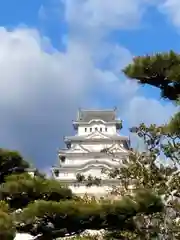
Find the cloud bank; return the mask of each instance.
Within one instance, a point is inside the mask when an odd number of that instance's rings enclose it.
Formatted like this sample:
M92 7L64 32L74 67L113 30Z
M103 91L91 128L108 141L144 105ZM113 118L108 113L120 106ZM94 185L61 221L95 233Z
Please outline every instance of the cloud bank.
M107 39L117 29L122 30L138 28L149 5L149 1L145 0L130 0L124 1L116 0L112 1L94 0L88 0L84 1L80 0L68 0L60 2L64 5L63 18L67 25L69 30L67 35L61 37L65 40L65 51L61 51L55 48L49 38L41 35L37 29L31 29L27 27L18 27L10 31L3 27L0 28L0 89L1 93L0 98L0 109L1 113L0 124L0 146L19 149L25 156L39 167L46 169L56 161L56 153L57 148L62 147L62 139L64 135L72 134L71 122L76 116L76 111L79 106L92 108L95 107L118 106L121 110L121 117L127 121L130 125L137 124L143 121L146 123L154 122L159 124L167 120L174 110L174 107L169 104L162 105L160 102L154 99L148 99L143 96L139 95L139 86L126 79L121 73L121 69L131 61L133 54L127 49L119 43L113 43ZM45 16L45 7L43 7L43 19Z

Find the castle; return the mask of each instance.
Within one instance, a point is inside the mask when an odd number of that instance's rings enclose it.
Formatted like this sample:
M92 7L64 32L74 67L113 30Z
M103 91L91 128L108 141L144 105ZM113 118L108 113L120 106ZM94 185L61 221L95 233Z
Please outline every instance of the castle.
M123 158L128 156L130 145L129 138L125 136L121 136L119 133L122 127L122 121L117 119L117 114L116 109L108 110L85 110L79 109L76 121L73 121L73 125L76 135L72 136L68 136L63 139L67 148L59 150L58 155L59 163L57 167L53 167L52 170L53 177L70 187L75 194L80 195L89 194L87 195L105 196L113 186L119 185L119 180L108 178L107 174L102 173L102 169L110 170L121 166ZM90 176L93 177L101 178L101 184L89 186L84 182L77 181L77 175L83 175L86 177Z

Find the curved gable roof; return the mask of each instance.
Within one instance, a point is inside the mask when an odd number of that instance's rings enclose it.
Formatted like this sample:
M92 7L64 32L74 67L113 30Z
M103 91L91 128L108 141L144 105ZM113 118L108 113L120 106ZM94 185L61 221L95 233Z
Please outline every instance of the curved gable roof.
M104 121L105 122L111 122L116 120L116 111L114 110L79 110L77 120L79 122L89 122L94 119L99 119Z

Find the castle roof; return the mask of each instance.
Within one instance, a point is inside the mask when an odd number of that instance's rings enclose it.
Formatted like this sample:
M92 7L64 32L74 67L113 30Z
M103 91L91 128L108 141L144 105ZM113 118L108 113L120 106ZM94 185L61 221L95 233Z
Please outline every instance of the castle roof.
M106 122L111 122L116 121L116 109L110 110L85 110L79 109L77 118L77 122L88 122L94 119L100 119Z
M110 141L115 140L115 141L122 140L129 141L129 140L128 136L122 136L114 135L110 135L106 138L88 138L84 136L80 136L76 135L77 136L68 136L64 137L64 141L66 142L71 141L84 141L82 142L91 141L89 142L94 141L107 141L112 140Z

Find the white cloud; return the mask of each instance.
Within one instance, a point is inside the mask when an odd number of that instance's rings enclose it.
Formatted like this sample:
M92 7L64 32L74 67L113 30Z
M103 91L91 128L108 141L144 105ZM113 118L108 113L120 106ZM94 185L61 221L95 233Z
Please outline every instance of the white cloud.
M83 27L88 27L107 28L111 30L117 28L126 28L132 27L137 25L141 19L144 9L145 5L143 4L147 1L141 0L125 0L127 1L120 0L116 0L112 1L108 0L104 1L105 0L79 0L75 1L71 0L65 0L64 2L66 6L66 19L73 24Z
M105 42L102 41L101 44L97 44L95 48L94 46L93 52L93 56L95 64L99 65L97 66L103 68L103 67L107 70L113 71L116 74L120 74L122 69L129 64L132 60L132 56L131 52L127 49L126 48L114 43L112 44Z
M167 15L169 19L174 25L174 26L179 28L180 26L180 1L178 0L166 0L160 3L158 9L159 7L160 12L161 12Z
M96 45L97 42L102 40L105 36L109 35L112 31L116 30L125 29L132 29L139 28L143 22L141 21L144 14L147 8L153 0L117 0L105 0L107 1L101 0L60 0L60 2L64 4L65 10L64 17L68 24L69 25L70 35L76 38L81 39L83 38L88 44L92 45L92 44Z
M31 156L34 150L41 160L45 156L44 162L49 161L47 151L52 151L56 154L54 150L60 143L56 142L57 145L51 145L55 139L60 141L63 135L71 132L70 127L71 121L75 116L75 112L78 106L89 101L89 93L100 84L100 75L104 75L104 81L101 86L102 90L106 84L106 79L114 77L117 85L118 79L114 71L105 72L96 66L97 62L103 61L104 58L97 60L94 53L89 46L81 42L68 40L67 50L63 53L53 48L49 40L41 36L38 31L25 28L16 29L12 31L8 31L4 28L0 28L0 81L1 79L0 89L1 93L0 98L0 109L1 113L0 126L1 133L0 140L0 145L20 149L27 155ZM129 52L121 48L119 56L122 60L126 52L129 57ZM107 52L112 55L111 51ZM98 103L98 100L93 101Z
M152 123L157 124L159 125L163 123L167 123L168 120L171 116L174 111L175 113L175 108L172 104L168 103L163 105L160 102L153 98L149 99L142 96L134 96L129 102L129 106L125 114L127 119L129 120L129 125L134 126L144 122L148 125Z
M117 44L113 44L108 42L103 38L104 34L109 34L114 28L127 28L138 25L144 10L144 1L137 0L117 1L102 1L98 0L74 1L67 0L65 3L66 19L70 27L66 43L66 52L61 52L54 48L49 39L40 35L36 29L18 28L8 32L4 27L0 28L0 89L1 93L0 98L0 109L1 113L0 126L0 146L17 148L37 161L39 166L50 166L56 158L56 148L62 146L62 139L63 135L71 134L71 120L75 117L78 106L90 106L90 103L101 106L104 105L104 99L113 105L119 105L125 117L132 123L138 123L142 120L147 123L151 122L155 120L160 122L167 118L172 110L171 107L165 107L155 100L148 100L138 96L138 85L134 82L125 79L120 73L121 69L131 61L132 55L129 50Z
M16 147L28 154L32 153L31 145L36 145L35 148L39 146L40 155L43 155L44 141L49 144L56 130L57 134L55 139L63 137L61 134L65 134L65 129L73 117L81 99L88 94L89 89L93 83L91 80L91 74L92 66L88 51L87 51L74 42L69 44L66 54L55 50L49 53L44 50L44 40L36 30L22 29L17 29L9 33L5 28L0 28L0 93L0 109L1 113L0 126L1 133L0 140L0 146ZM43 139L43 143L41 146L41 139ZM52 130L52 134L48 133Z
M38 97L38 92L46 93L46 90L58 93L65 97L64 94L64 90L72 96L77 95L82 91L85 74L87 71L85 63L84 65L84 69L78 72L78 68L81 68L83 62L88 63L88 57L84 50L80 51L80 46L76 45L70 45L66 55L57 51L50 53L45 52L43 48L43 40L36 30L20 29L10 32L3 28L0 28L0 75L1 83L0 87L1 91L1 103L13 105L18 104L18 108L21 103L24 105L23 101L31 94ZM35 100L33 97L29 103L31 104ZM69 71L73 71L73 78ZM69 89L69 85L74 86Z

